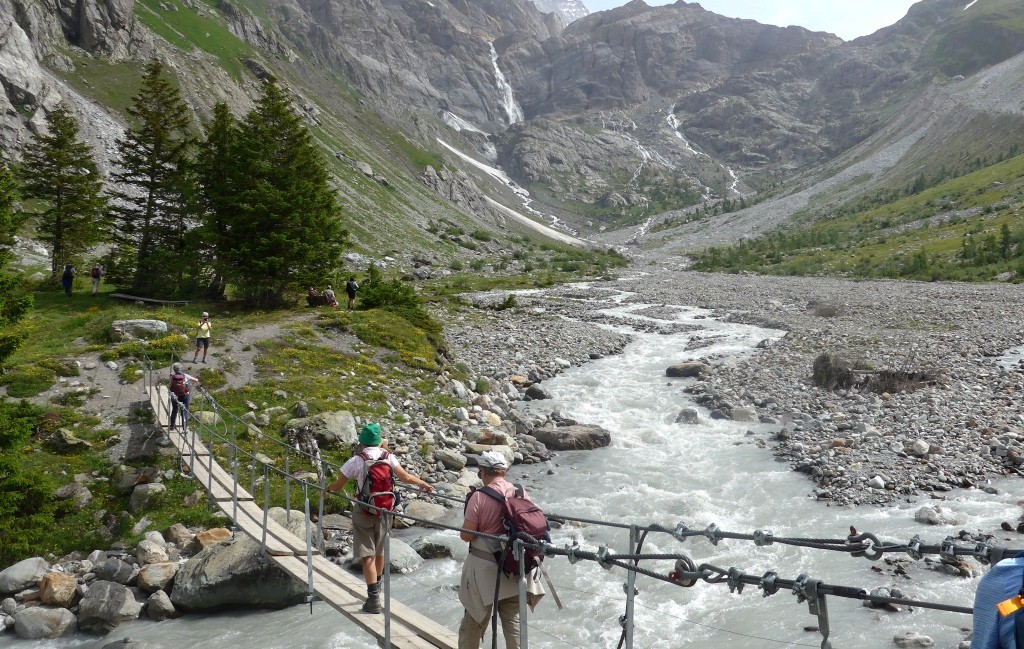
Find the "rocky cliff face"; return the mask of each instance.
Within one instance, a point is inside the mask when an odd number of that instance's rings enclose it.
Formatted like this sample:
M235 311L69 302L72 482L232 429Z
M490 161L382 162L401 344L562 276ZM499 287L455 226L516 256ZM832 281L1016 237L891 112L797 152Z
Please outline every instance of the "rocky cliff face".
M574 21L589 15L590 12L581 0L532 0L540 11L547 13L554 13L558 15L566 25Z

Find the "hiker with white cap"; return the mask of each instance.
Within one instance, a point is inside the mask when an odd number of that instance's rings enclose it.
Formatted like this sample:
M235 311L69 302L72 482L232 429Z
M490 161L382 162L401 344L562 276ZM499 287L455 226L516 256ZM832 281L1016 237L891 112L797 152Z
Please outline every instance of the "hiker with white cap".
M363 447L362 451L351 458L340 468L342 476L327 486L326 490L331 493L339 493L349 480L356 480L358 499L369 506L358 505L352 508L353 558L361 561L362 572L367 586L367 598L361 610L370 613L381 613L380 582L384 569L384 548L385 538L392 526L393 516L390 511L397 504L397 496L394 492L394 479L416 486L428 493L435 491L432 486L403 468L396 456L385 450L380 424L367 422L361 429L357 440ZM383 477L387 484L384 488L376 484Z
M519 596L518 578L502 573L499 568L498 559L502 552L502 543L496 539L480 536L472 532L503 537L506 533L503 517L503 506L499 500L489 496L481 489L475 489L467 498L460 539L469 542L469 553L464 564L459 589L459 598L465 609L458 636L458 649L479 649L495 602L507 649L518 649L520 637ZM486 451L478 457L478 475L484 487L497 493L507 499L517 493L517 486L504 479L509 466L506 456L494 451ZM544 592L532 574L527 576L528 602L532 607ZM530 500L527 494L520 488L521 497Z
M198 323L198 328L196 336L196 346L193 363L197 361L201 348L203 353L202 363L206 363L207 354L208 352L211 334L211 325L208 312L203 312Z
M185 373L180 362L174 362L172 368L169 382L170 402L171 406L169 424L169 429L174 429L178 418L179 404L181 413L181 427L184 431L187 427L191 397L191 385L199 382L198 378Z

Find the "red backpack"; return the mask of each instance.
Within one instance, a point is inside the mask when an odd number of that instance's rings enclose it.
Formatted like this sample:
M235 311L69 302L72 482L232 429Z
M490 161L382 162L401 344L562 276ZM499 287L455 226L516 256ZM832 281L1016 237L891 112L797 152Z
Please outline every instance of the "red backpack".
M358 500L361 504L361 510L369 516L380 516L383 510L389 512L393 511L399 503L399 497L395 487L395 476L394 469L388 461L390 454L385 450L378 459L371 459L364 449L359 455L364 461L361 486ZM362 506L362 504L372 505L373 507Z
M171 393L178 397L186 397L190 392L190 388L185 374L181 373L176 373L171 376L169 389Z
M536 504L526 498L522 485L517 483L513 495L507 498L490 487L482 487L479 491L502 503L502 519L510 540L517 538L527 543L535 543L539 541L550 542L550 525L543 512ZM505 574L519 576L519 561L515 558L510 542L502 553L496 553L496 559ZM528 573L541 564L544 556L535 548L526 547L524 560L525 572Z

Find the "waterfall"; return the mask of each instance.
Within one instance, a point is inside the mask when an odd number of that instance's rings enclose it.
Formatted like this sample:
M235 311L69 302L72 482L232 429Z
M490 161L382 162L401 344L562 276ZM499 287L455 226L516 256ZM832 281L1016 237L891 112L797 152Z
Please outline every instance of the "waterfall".
M498 54L492 43L489 43L491 60L494 68L496 85L498 90L501 95L504 109L508 118L509 125L522 121L524 117L522 110L515 100L513 89L507 81L498 64Z

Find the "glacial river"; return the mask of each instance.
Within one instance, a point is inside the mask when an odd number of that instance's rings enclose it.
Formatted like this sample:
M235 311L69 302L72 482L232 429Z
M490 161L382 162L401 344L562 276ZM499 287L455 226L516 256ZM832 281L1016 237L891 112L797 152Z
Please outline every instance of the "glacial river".
M548 466L512 467L511 476L524 484L547 511L606 521L703 529L713 523L723 530L745 533L768 529L779 537L843 538L851 526L874 533L884 541L905 542L918 533L930 545L962 530L990 529L1018 516L1017 497L1001 483L997 496L978 491L950 491L942 505L962 518L961 526L927 526L913 522L914 514L929 498L885 508L832 507L811 497L813 484L758 444L779 426L710 420L700 408L701 424L674 424L679 410L695 405L683 391L688 380L665 379L665 367L689 358L683 350L691 333L663 335L634 332L634 340L623 353L571 369L544 384L555 400L539 404L582 422L601 425L612 432L611 447L595 451L562 453ZM742 649L821 646L816 617L787 590L765 598L754 585L732 594L726 585L700 583L688 589L639 576L634 647L648 649L693 648ZM978 579L951 578L918 561L907 568L909 578L894 575L891 565L828 551L724 540L716 546L699 537L680 542L668 535L651 533L643 548L645 553L688 553L697 564L705 562L759 576L772 569L788 580L805 573L828 584L870 588L897 585L907 598L971 607ZM101 640L26 642L0 636L0 647L99 647L126 636L168 649L194 646L247 647L252 649L369 648L376 646L325 604L319 603L280 611L193 616L161 623L141 621L123 626ZM561 557L546 562L566 610L558 611L549 595L530 618L529 647L615 649L620 637L619 617L625 612L624 572L583 561L573 564ZM832 645L837 649L874 649L893 646L893 635L914 631L933 637L938 648L955 648L971 623L969 615L918 610L895 613L865 608L859 601L828 597ZM462 561L458 559L428 561L414 574L393 576L394 597L454 629L462 614L455 589ZM693 353L734 357L753 354L759 340L781 336L781 332L713 321L698 309L679 307L672 322L692 323L722 336L715 345ZM626 530L594 526L566 526L553 532L556 546L578 542L583 549L596 551L602 544L619 553L628 551ZM645 305L611 304L608 313L638 320ZM671 562L644 562L644 566L660 573L671 569ZM455 539L456 533L432 531L425 535ZM425 534L421 529L398 533L408 539Z

